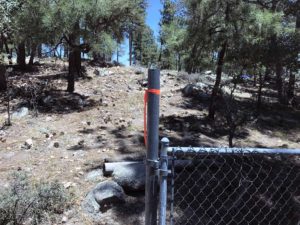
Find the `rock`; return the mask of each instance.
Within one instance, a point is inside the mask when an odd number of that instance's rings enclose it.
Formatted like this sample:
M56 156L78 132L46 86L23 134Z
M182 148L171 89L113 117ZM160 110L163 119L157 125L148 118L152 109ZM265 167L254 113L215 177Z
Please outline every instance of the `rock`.
M100 169L96 169L98 170L93 170L91 171L87 174L85 179L88 181L99 181L103 176L103 171Z
M95 69L94 73L97 77L98 76L100 75L100 71L97 69Z
M49 95L47 96L44 98L43 97L43 102L45 105L49 105L53 103L53 98Z
M66 223L68 220L69 219L65 216L64 215L61 222L64 223Z
M108 205L110 205L116 203L123 203L125 200L125 194L121 186L119 186L116 182L110 181L105 181L100 183L92 190L93 194L96 201L100 206L100 209Z
M33 140L31 139L27 139L24 144L24 146L28 149L32 148L33 146Z
M185 86L182 90L182 91L184 97L189 97L193 96L194 91L195 89L195 85L193 84L189 84Z
M143 191L145 188L145 167L144 163L132 163L134 164L122 165L116 167L112 175L113 176L113 180L115 181L126 190L135 191Z
M55 148L59 148L59 143L57 142L55 142L54 145Z
M67 182L63 184L64 188L67 189L72 188L70 187L75 187L76 185L76 184L71 182Z
M109 208L113 206L113 204L124 203L125 201L125 194L121 186L119 186L116 182L110 181L105 181L98 184L97 184L95 188L91 191L88 194L84 200L82 204L84 211L94 219L96 220L100 218L100 213L105 211Z
M141 69L136 69L135 72L136 75L140 75L144 74L144 71Z
M195 84L189 84L185 86L182 90L182 93L184 97L196 97L204 101L208 101L210 97L209 93L210 91L210 86L200 82L199 82Z
M48 116L46 118L46 122L52 121L52 117Z
M206 70L204 74L207 75L212 75L214 73L212 71L208 70L207 72Z
M78 146L84 146L84 142L86 142L84 140L81 140L78 142Z
M12 114L12 118L17 119L19 119L28 115L29 113L29 109L26 107L21 107L21 108L17 110L17 111Z
M89 192L82 203L82 207L85 213L87 213L93 220L98 221L101 217L100 207L98 203L97 203L95 199L92 191L90 192Z

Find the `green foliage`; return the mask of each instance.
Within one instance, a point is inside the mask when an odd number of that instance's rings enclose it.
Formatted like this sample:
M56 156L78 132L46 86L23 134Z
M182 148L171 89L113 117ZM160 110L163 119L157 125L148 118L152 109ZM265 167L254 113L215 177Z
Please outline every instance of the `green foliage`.
M12 22L12 17L13 13L17 10L18 6L18 1L16 0L0 0L0 30L1 32L5 30L4 29L8 28L10 23Z
M91 48L92 48L94 52L100 52L103 54L108 55L112 55L116 48L117 48L117 44L116 40L113 39L112 36L106 33L102 33L99 38L99 41L97 42L92 42Z
M56 214L61 214L65 210L68 205L69 197L65 190L63 186L57 182L48 182L38 183L34 185L29 183L29 179L26 174L22 173L14 173L12 177L10 188L5 189L0 191L0 225L20 225L25 223L34 225L41 224L45 219L50 217Z
M162 16L160 24L160 43L161 47L159 60L162 68L171 69L180 69L183 60L185 56L183 51L184 47L183 45L187 30L184 23L184 19L180 13L180 9L178 7L180 2L168 0L164 0L163 5Z
M144 66L149 66L149 65L157 62L158 50L158 48L155 39L154 34L151 28L145 25L142 29L134 34L133 39L133 50L134 60L136 64L140 64Z

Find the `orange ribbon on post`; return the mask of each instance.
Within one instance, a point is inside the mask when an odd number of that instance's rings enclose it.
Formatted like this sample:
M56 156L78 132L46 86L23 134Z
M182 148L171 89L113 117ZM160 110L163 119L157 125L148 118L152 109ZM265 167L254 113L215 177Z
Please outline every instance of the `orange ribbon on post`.
M144 142L146 147L147 145L147 134L148 136L147 131L147 113L148 97L149 93L157 95L160 95L160 90L156 89L149 89L145 91L144 98Z

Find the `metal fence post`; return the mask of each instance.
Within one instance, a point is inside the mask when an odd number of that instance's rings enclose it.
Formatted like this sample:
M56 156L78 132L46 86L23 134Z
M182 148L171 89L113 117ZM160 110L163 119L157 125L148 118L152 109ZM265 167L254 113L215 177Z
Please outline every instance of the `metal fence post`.
M157 198L158 191L158 177L156 173L159 165L158 164L159 133L159 102L160 96L154 93L148 92L147 123L147 128L148 132L147 139L147 148L146 175L145 198L145 225L157 225L157 219L158 197ZM148 74L148 90L160 90L160 70L156 69L149 69Z
M161 145L160 160L160 202L159 221L159 225L166 225L166 217L167 199L167 187L168 167L168 155L167 150L169 146L169 139L167 138L163 138L161 141L162 147Z

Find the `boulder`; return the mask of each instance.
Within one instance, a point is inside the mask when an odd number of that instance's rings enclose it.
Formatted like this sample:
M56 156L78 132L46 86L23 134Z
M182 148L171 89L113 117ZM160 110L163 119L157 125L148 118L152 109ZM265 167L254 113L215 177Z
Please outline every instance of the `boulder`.
M17 111L12 114L12 118L17 119L23 118L24 117L28 115L29 113L29 109L26 107L21 107L21 108L17 110Z
M105 181L98 184L97 184L95 188L91 191L88 194L84 200L82 204L82 206L85 212L90 215L93 219L99 219L101 212L105 211L106 210L114 204L123 203L125 202L125 194L121 186L119 186L116 182L110 181Z
M196 97L204 101L205 101L209 100L210 96L210 94L209 94L212 87L211 86L204 83L199 82L195 84L189 84L185 86L182 90L182 93L184 97Z
M90 181L97 181L101 180L102 177L103 179L103 173L101 169L95 169L97 170L93 170L87 173L85 180Z
M110 205L116 203L123 203L125 200L125 195L123 190L121 186L119 186L116 182L110 181L105 181L100 183L94 188L93 193L94 197L96 201L100 206L100 210L103 206Z
M112 175L114 181L116 182L126 190L131 191L141 191L145 190L145 176L146 176L144 163L131 163L133 164L121 165L116 167Z

